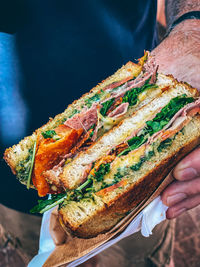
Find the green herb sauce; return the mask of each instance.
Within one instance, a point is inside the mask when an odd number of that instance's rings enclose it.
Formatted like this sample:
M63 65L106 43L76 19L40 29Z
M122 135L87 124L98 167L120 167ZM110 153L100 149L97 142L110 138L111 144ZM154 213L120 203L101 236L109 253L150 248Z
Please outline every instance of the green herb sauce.
M25 183L27 182L31 167L31 163L33 152L33 148L29 149L29 154L27 158L19 162L17 166L16 167L17 178L21 181L19 182Z

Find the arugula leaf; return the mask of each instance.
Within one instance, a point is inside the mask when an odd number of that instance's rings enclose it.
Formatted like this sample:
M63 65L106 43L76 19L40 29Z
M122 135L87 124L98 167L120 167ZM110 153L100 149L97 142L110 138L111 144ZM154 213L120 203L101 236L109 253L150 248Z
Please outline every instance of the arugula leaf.
M101 115L104 116L105 116L108 110L112 105L115 99L113 98L101 104L102 106L101 110L100 111Z
M186 95L182 95L174 98L170 100L170 101L156 116L153 120L149 121L146 122L146 126L143 130L141 135L140 136L136 136L127 141L129 142L128 143L129 147L117 155L120 156L128 154L131 151L139 147L147 141L149 136L151 136L155 133L158 132L163 129L178 111L183 107L189 103L193 102L195 100L191 97L187 97Z
M92 190L91 186L93 182L92 179L88 178L90 179L88 179L81 185L77 188L72 191L70 191L67 197L67 200L71 201L75 200L73 201L78 201L84 198L85 197L85 193L90 192L88 191L92 191Z
M42 134L45 139L48 138L53 138L53 136L57 134L56 133L54 130L47 130L49 131L42 132Z
M128 140L128 142L127 142L129 146L128 148L124 150L119 154L117 155L120 156L125 155L129 153L130 151L134 150L139 147L147 141L147 137L144 135L139 135L141 136L136 136Z
M190 97L185 96L187 95L181 95L183 96L179 96L172 99L170 101L156 116L153 120L145 122L147 126L145 130L151 135L155 134L154 133L159 131L163 129L163 127L167 125L168 123L179 110L186 105L194 101L194 98Z
M79 191L86 189L88 186L89 185L92 183L92 179L87 179L86 182L85 182L76 189L74 190Z
M130 106L133 106L137 104L138 100L138 98L139 94L146 90L150 88L155 88L159 87L155 84L149 84L149 82L151 78L151 76L145 83L142 87L140 87L134 88L126 92L124 96L122 101L123 103L128 102Z
M51 195L51 199L42 200L38 200L38 205L34 206L30 211L32 213L43 213L48 210L57 205L63 202L66 197L66 194L58 194L56 195Z
M34 163L36 150L36 140L34 143L32 155L30 167L29 173L27 181L27 189L31 188L30 187L32 172L32 171Z

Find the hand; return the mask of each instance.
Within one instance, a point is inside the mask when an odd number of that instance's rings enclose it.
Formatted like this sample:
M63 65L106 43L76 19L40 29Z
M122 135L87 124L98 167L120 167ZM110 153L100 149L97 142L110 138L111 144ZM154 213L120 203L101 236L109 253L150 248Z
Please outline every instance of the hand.
M184 81L189 83L194 87L200 90L200 20L186 20L175 27L167 38L162 41L160 45L156 47L152 53L155 57L156 61L159 66L159 71L167 74L171 74L180 81ZM173 171L173 175L176 180L164 190L162 197L163 203L170 207L167 211L167 218L171 219L176 217L186 210L193 208L200 204L200 147L190 154L177 165Z
M197 149L184 158L174 169L172 174L177 181L174 182L165 189L162 195L162 199L163 203L169 207L167 211L167 218L172 219L178 216L182 213L187 210L195 207L200 204L200 148Z

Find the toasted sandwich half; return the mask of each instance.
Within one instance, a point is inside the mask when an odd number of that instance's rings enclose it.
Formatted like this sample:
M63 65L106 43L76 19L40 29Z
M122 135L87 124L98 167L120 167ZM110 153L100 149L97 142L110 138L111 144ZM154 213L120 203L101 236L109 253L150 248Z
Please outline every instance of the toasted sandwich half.
M137 64L129 62L110 77L92 89L89 93L84 95L78 100L73 102L63 113L58 115L43 126L35 131L32 135L25 138L20 143L9 148L5 151L4 158L21 183L25 184L28 187L37 188L39 196L44 196L49 193L53 194L57 194L64 191L63 187L51 179L46 171L53 169L58 169L75 158L80 151L84 151L98 140L102 136L116 125L120 123L123 119L128 117L162 93L162 91L173 85L173 78L157 74L157 67L153 59L147 51Z
M133 208L152 193L163 179L181 158L197 146L200 142L200 98L197 98L197 92L182 83L177 83L174 87L168 90L148 104L139 110L131 117L124 120L118 126L107 133L102 137L86 151L79 154L73 161L66 165L60 175L61 180L63 184L67 188L67 193L59 207L59 215L61 223L66 230L78 236L86 238L95 236L110 229ZM81 176L84 170L88 165L90 168L86 181L83 183Z
M168 76L158 73L152 57L147 52L138 64L128 63L115 74L96 87L87 95L76 101L63 113L57 116L51 121L15 146L6 150L4 158L22 182L36 188L40 196L52 193L51 199L40 201L38 205L32 209L32 212L43 212L59 204L59 216L61 224L65 230L84 238L93 237L110 229L133 208L152 193L163 179L181 158L197 146L200 142L200 100L198 91L187 84L176 81L172 76Z

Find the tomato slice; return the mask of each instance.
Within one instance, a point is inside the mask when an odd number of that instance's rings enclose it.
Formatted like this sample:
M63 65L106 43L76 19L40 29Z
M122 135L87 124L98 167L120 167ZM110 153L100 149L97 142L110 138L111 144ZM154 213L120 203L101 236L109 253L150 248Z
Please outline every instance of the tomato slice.
M104 196L108 193L112 191L114 191L114 189L125 186L125 184L126 186L128 182L125 178L124 180L122 180L119 182L109 187L103 189L96 193L96 195L104 197L102 196Z

